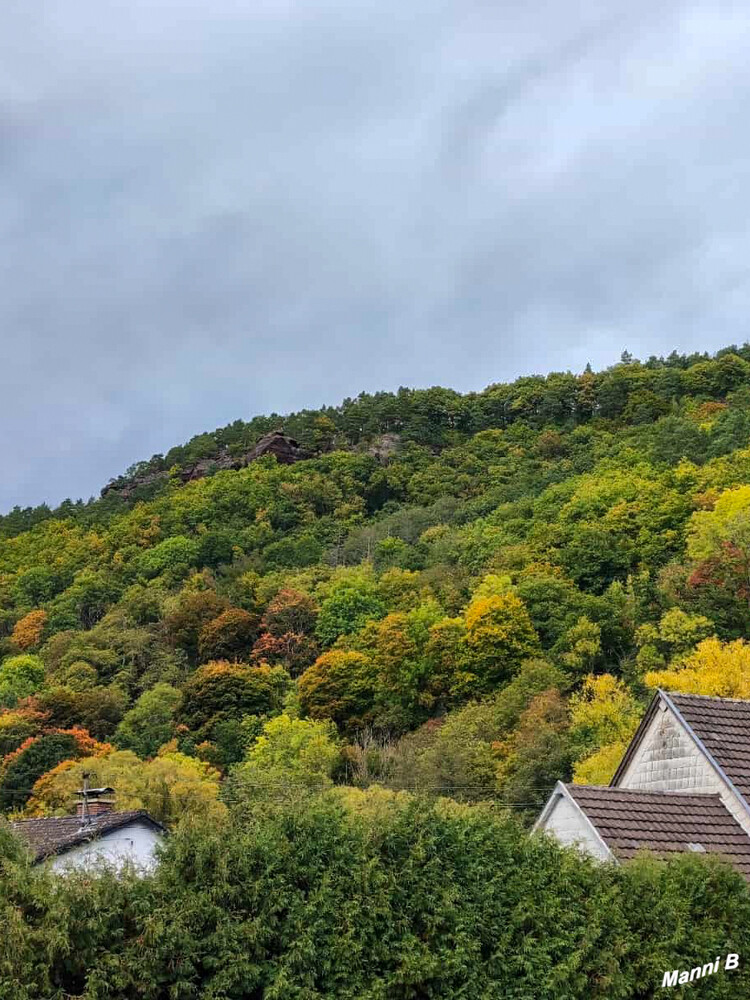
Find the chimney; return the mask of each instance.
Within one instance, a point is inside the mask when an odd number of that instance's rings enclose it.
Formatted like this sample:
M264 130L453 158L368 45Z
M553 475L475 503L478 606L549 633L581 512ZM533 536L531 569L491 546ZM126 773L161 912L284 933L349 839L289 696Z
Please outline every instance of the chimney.
M89 788L89 773L83 775L83 788L75 792L79 799L77 806L77 815L84 825L89 822L95 816L112 811L114 806L114 789L110 787L94 788Z

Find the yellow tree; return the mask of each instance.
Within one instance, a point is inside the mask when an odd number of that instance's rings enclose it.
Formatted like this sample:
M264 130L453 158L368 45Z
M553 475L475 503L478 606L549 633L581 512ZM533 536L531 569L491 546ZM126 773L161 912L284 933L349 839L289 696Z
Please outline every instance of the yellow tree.
M653 687L660 687L685 693L725 697L750 698L750 644L742 639L724 643L714 636L699 643L694 652L672 664L669 669L649 672L646 676L646 683Z
M81 788L85 771L95 775L96 783L115 788L117 808L121 810L144 809L161 822L173 824L186 816L222 819L227 809L218 799L220 774L208 764L176 752L166 752L147 762L141 761L132 751L124 750L78 761L66 760L37 780L26 810L29 815L69 814L77 789Z
M603 784L610 780L638 723L642 713L641 708L621 681L608 673L597 676L590 675L586 680L580 693L572 696L570 700L570 737L577 759L574 768L574 782L579 783Z
M538 637L523 602L513 593L477 598L469 606L466 612L466 642L471 654L473 671L479 679L481 688L491 690L512 677L517 671L522 661L539 653L540 649Z

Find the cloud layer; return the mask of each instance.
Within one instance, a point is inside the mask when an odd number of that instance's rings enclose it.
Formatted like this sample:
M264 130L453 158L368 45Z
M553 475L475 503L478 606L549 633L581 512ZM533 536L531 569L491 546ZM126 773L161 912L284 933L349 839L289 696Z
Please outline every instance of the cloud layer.
M464 390L525 373L612 363L625 346L637 355L708 348L745 340L750 301L748 208L750 81L750 9L739 3L488 2L265 0L250 4L232 0L76 0L7 0L0 12L0 423L4 440L0 508L91 494L132 462L238 417L330 403L363 390L443 383Z

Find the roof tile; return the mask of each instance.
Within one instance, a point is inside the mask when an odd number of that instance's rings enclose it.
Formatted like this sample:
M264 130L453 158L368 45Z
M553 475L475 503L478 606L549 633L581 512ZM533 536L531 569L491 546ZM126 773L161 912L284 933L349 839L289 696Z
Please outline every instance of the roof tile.
M646 849L662 854L690 851L690 844L701 844L708 851L722 855L750 882L750 839L726 808L718 795L675 792L648 792L614 787L567 784L565 789L584 812L615 856L623 861L633 857L637 851Z
M11 822L12 829L26 841L36 861L63 853L72 848L95 839L104 834L117 830L134 822L145 822L163 831L164 827L155 820L144 810L102 813L93 817L84 825L78 816L48 817Z

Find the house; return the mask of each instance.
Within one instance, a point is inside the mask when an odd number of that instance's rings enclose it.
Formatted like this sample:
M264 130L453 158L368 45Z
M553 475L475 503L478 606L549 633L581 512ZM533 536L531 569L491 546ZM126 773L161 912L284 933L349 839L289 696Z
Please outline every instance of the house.
M564 844L574 844L601 860L625 860L644 848L663 855L686 851L720 853L750 881L750 701L670 693L660 690L655 695L609 786L583 786L558 782L533 829L549 832Z
M80 797L75 815L14 821L11 826L14 831L27 845L36 863L49 862L54 869L84 868L104 862L120 869L128 863L145 870L153 868L157 861L156 849L163 841L167 830L144 810L114 811L114 790L110 788L85 788L76 793Z

